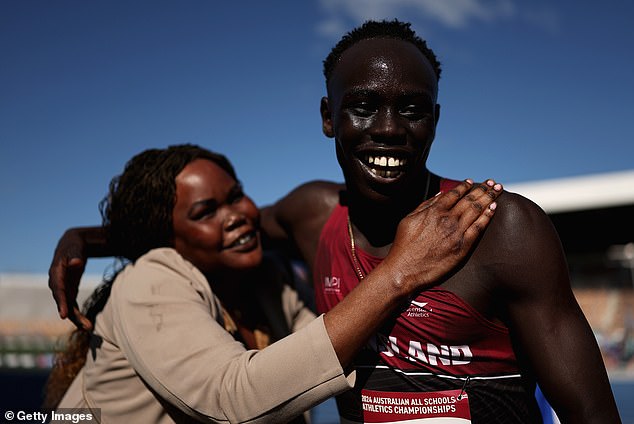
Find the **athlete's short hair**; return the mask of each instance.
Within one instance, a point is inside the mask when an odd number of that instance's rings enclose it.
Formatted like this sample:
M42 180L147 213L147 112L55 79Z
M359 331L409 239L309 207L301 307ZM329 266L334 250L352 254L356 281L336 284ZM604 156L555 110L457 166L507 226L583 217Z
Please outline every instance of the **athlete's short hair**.
M440 63L435 54L427 45L426 41L422 39L410 28L412 24L395 19L390 21L386 20L377 21L369 20L360 26L346 33L333 48L323 62L323 72L326 79L326 84L328 84L332 75L334 68L345 51L360 41L368 39L381 38L388 38L397 39L409 42L416 46L431 64L437 79L440 80L441 70Z

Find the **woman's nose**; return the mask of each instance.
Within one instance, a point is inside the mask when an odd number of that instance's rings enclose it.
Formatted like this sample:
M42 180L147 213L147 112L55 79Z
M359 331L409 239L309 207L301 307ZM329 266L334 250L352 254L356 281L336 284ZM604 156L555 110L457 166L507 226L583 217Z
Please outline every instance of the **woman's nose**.
M236 212L231 212L225 221L225 230L230 231L235 229L246 223L246 218L243 214Z

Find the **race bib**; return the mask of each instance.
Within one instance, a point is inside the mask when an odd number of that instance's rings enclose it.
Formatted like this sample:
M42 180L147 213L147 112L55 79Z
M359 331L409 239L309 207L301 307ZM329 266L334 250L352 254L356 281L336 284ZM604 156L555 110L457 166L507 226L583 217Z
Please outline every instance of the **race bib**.
M417 424L462 424L471 423L469 404L467 394L460 390L452 390L432 392L387 392L367 390L362 390L362 403L364 423L373 423L394 424L398 423Z

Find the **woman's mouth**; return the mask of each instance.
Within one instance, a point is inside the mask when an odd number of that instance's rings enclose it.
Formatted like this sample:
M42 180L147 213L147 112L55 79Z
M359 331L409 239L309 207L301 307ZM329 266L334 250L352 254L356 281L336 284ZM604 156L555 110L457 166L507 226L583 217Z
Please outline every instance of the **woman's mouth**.
M249 231L239 237L233 242L224 249L244 248L249 249L253 247L253 245L258 243L257 232L255 231Z

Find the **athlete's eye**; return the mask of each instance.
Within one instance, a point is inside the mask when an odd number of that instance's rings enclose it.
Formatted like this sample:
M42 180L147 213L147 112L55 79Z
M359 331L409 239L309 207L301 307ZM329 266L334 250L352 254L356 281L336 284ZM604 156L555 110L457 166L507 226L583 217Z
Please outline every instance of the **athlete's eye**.
M424 117L426 115L427 111L426 109L418 105L409 105L406 107L401 109L400 114L410 119L420 119Z
M433 117L435 106L434 101L426 95L413 95L411 96L404 96L399 103L399 114L404 117L410 120L420 120Z
M356 116L365 117L369 117L376 113L377 109L375 106L368 102L355 102L348 107L352 114Z
M400 114L408 119L413 120L420 120L430 118L433 116L433 105L427 102L420 102L416 101L416 102L407 103L402 106L399 111Z

